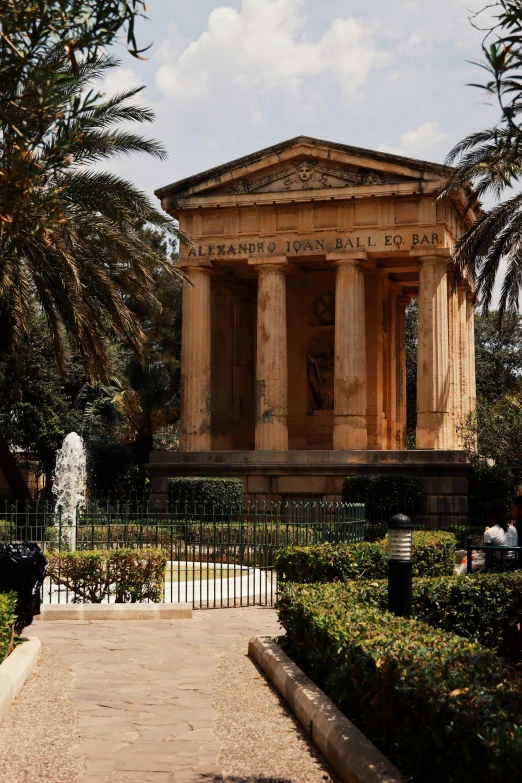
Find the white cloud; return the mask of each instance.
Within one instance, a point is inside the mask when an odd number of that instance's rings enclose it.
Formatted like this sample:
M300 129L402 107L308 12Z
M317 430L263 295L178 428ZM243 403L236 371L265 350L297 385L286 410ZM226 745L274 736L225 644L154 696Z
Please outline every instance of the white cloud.
M141 86L143 82L137 75L132 68L122 67L117 68L109 71L102 84L101 91L105 93L109 96L122 92L137 86Z
M393 146L387 143L380 144L377 149L381 151L412 157L422 156L426 152L447 141L449 135L440 129L439 122L431 121L427 121L414 129L409 129L400 136L400 146Z
M379 51L366 26L356 18L334 19L323 35L315 40L304 31L307 19L304 10L304 0L242 0L241 11L225 6L217 8L210 14L207 29L194 41L187 45L179 56L168 56L167 47L162 46L162 58L167 59L156 74L156 86L165 97L183 112L197 112L200 117L212 105L214 117L226 122L228 112L242 108L255 128L268 122L268 107L284 106L305 114L312 112L321 106L321 90L331 83L336 85L345 104L358 99L372 70L386 61L386 55Z

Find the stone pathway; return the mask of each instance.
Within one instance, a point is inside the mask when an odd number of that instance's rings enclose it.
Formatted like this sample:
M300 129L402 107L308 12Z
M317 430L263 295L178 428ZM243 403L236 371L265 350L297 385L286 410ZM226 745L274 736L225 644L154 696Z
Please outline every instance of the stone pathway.
M46 622L34 626L30 632L38 635L76 675L68 695L78 712L77 735L72 751L83 768L79 775L68 783L111 783L115 781L152 781L156 783L206 783L223 779L218 758L222 745L215 733L216 711L212 704L213 693L212 680L222 656L230 651L237 656L234 646L242 638L246 650L246 640L253 635L277 634L279 630L274 610L260 608L196 611L192 620L132 622ZM227 679L228 688L245 688L238 670L238 680L232 675ZM286 732L295 734L300 732L291 717L286 715ZM294 777L290 768L282 778L290 783L303 779L301 775ZM299 739L300 752L308 752L315 757L306 740ZM279 731L282 708L276 695L270 692L278 711ZM324 770L317 780L331 780ZM268 781L275 779L263 774L255 779ZM260 677L251 663L252 669L248 677ZM254 780L247 775L233 780ZM277 770L285 771L284 758ZM55 777L47 777L45 783L54 783ZM319 768L315 759L312 765L319 775ZM233 699L228 698L229 710L233 708Z
M72 783L83 770L82 760L73 756L70 751L79 738L77 733L78 713L68 696L74 685L74 674L51 647L44 645L42 649L39 664L0 724L0 783Z
M289 713L286 705L268 682L263 674L247 655L248 638L240 638L220 660L212 682L213 692L212 701L217 713L215 732L222 744L219 761L223 765L224 783L339 783L338 779L332 774L321 755L310 742L300 726Z

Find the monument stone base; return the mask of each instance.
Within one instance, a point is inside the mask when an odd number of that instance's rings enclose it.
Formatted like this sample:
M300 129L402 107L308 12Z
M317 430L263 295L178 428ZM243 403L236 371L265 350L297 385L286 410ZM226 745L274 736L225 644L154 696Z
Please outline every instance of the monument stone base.
M240 477L243 481L245 492L252 499L267 500L340 500L345 476L375 473L413 475L421 477L427 498L426 513L432 523L468 524L468 479L470 464L464 451L427 450L365 451L318 450L261 451L232 450L228 451L183 452L150 452L150 462L145 466L151 477L152 501L165 505L168 478L190 476Z

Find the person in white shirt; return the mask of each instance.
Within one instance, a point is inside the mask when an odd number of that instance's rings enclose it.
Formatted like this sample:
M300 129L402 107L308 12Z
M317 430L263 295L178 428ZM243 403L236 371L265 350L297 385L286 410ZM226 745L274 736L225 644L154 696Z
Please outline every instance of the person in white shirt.
M492 500L488 506L488 519L491 526L484 532L484 544L494 546L518 546L518 532L514 525L509 522L507 504L501 500ZM512 568L515 557L515 552L511 551L503 551L497 550L491 553L486 553L486 571L495 571L502 570L503 564L506 569Z

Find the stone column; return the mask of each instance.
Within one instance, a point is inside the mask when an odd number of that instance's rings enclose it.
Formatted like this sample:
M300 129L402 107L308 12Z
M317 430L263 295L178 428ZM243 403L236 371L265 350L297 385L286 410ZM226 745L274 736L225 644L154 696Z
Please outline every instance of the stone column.
M288 429L287 425L288 405L286 286L285 274L288 266L286 258L269 257L250 259L248 263L256 268L258 275L257 324L256 420L255 445L256 450L288 450Z
M459 390L459 400L460 404L457 407L457 419L456 423L457 427L462 426L471 410L470 369L470 355L467 298L467 285L464 281L458 284L457 294L458 298L458 323L459 345L458 357L460 385ZM462 444L462 438L457 436L457 443Z
M442 248L440 250L412 251L419 264L419 296L418 355L417 378L417 430L416 443L417 449L447 449L450 443L451 418L450 413L450 379L448 325L448 298L447 265L450 250Z
M459 299L458 292L453 289L454 282L452 276L448 274L448 342L450 385L450 406L451 424L448 447L457 448L458 441L457 430L461 420L461 407L462 403L460 390L461 384L461 339L459 313Z
M397 449L397 374L396 370L397 358L396 348L397 350L396 335L397 324L396 317L396 304L397 294L395 289L390 287L388 291L387 300L387 400L386 416L387 422L387 449L392 450Z
M336 278L334 391L334 421L333 450L366 449L367 445L366 341L365 330L365 294L364 277L360 261L367 259L364 252L351 255L341 256L327 255L327 260L332 261L337 271Z
M234 313L234 443L235 449L248 450L255 450L255 415L256 405L255 401L256 355L256 313L257 291L254 292L244 288L241 293L236 293Z
M474 412L476 405L476 374L475 351L474 316L474 296L472 291L468 288L466 295L466 317L468 337L468 369L469 407L469 412Z
M212 306L211 314L212 322L211 400L211 424L212 450L234 450L234 292L228 287L217 281L211 296Z
M181 418L180 451L211 451L211 407L210 403L211 375L211 283L210 276L211 264L207 262L205 266L186 266L184 272L190 283L185 283L183 289L183 314L181 368Z
M396 351L397 385L397 424L398 440L396 448L405 450L407 447L407 420L406 397L406 330L405 311L406 307L409 303L409 298L405 296L398 296L396 304L396 322L397 326L396 335L397 344Z
M381 450L386 448L386 420L384 410L383 353L384 334L383 329L384 278L381 271L368 266L365 270L365 318L366 340L367 386L367 448L373 450Z

